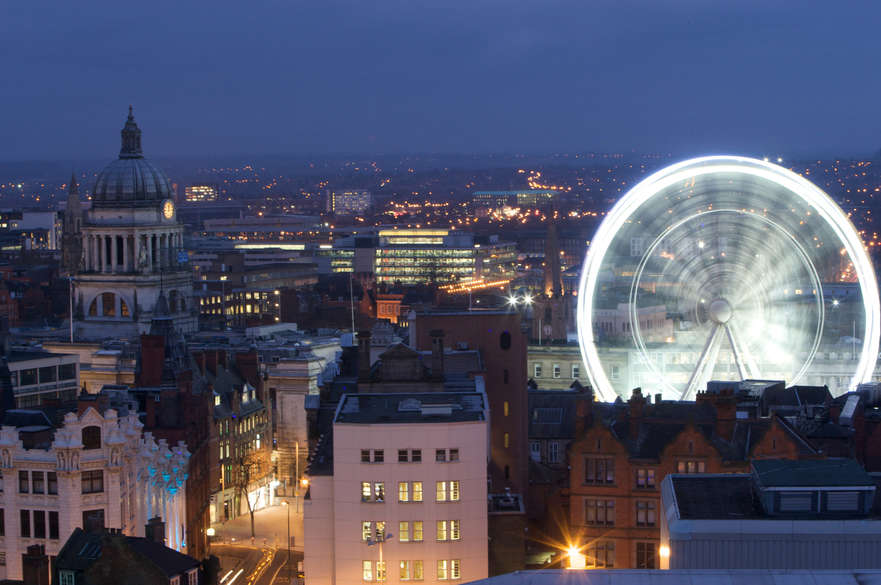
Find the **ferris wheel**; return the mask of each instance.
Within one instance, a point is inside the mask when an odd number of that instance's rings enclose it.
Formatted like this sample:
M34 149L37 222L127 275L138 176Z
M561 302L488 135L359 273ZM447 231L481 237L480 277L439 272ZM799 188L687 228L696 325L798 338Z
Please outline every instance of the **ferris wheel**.
M660 170L639 183L617 203L602 222L587 251L578 294L577 322L580 348L593 388L601 400L626 399L634 387L663 394L665 399L693 399L709 380L785 380L788 384L815 383L826 367L847 373L840 392L871 379L879 351L879 293L872 265L860 238L847 216L830 197L809 181L778 165L745 157L717 156L688 160Z

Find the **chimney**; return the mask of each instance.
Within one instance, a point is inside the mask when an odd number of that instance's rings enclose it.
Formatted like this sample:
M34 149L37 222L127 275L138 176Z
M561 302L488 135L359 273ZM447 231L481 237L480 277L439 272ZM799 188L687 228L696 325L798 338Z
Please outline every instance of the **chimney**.
M262 387L259 372L259 368L258 357L256 349L252 349L251 351L238 353L235 354L235 366L241 376L250 384L258 390Z
M149 519L145 527L145 537L147 539L160 544L165 545L165 524L159 516Z
M662 402L662 394L660 393L656 393L655 396L654 404L656 405Z
M431 375L434 380L444 380L444 346L443 342L444 334L443 330L437 329L430 332L432 346L431 349Z
M165 337L160 335L145 335L141 335L141 359L137 382L139 386L157 386L161 384L162 375L165 356Z
M575 426L575 440L579 440L586 429L592 425L592 397L587 397L587 398L577 400Z
M642 389L638 387L633 390L631 397L628 402L629 410L629 433L630 437L635 439L638 435L645 413L646 400L642 393Z
M371 365L370 352L370 341L371 333L368 331L362 331L357 334L358 350L358 381L369 381Z
M727 441L732 440L736 419L736 398L732 389L721 389L718 394L713 397L712 403L716 411L716 433L721 437Z
M46 554L44 545L40 544L36 544L27 547L27 553L22 556L22 582L26 585L49 585L49 560Z

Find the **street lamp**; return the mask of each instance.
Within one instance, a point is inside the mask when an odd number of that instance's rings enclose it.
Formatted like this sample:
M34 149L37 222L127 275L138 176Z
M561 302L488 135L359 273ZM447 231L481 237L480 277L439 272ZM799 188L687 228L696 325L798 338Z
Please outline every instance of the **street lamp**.
M290 505L286 500L282 500L282 505L286 507L287 511L287 559L286 563L288 579L290 576L290 562L291 558L290 533Z
M379 545L379 559L376 574L376 581L385 581L387 576L387 571L385 570L385 566L383 558L383 548L382 546L385 541L391 539L394 535L391 533L384 532L375 538L367 538L366 542L368 546ZM380 569L382 572L382 578L380 578Z
M569 559L569 569L576 570L582 570L586 569L586 557L580 550L578 547L573 545L568 548L567 552Z

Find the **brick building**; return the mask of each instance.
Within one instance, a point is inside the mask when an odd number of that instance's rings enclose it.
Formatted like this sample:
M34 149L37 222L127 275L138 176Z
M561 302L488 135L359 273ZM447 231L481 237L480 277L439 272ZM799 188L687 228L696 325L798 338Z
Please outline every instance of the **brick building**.
M748 471L750 460L762 458L795 459L820 457L818 451L783 418L773 412L770 417L744 416L733 393L727 390L699 394L696 402L657 401L653 404L637 388L628 402L612 404L581 402L576 420L576 440L569 448L569 527L571 543L580 547L587 558L588 566L599 568L658 568L660 497L661 480L669 473L740 473Z

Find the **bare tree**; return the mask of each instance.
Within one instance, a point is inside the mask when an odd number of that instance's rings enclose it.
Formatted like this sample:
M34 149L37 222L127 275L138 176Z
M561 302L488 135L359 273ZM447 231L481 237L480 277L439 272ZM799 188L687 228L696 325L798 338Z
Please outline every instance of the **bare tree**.
M265 475L268 462L266 454L263 450L247 450L237 458L236 463L237 470L234 471L234 476L235 488L240 498L244 498L249 511L251 535L252 540L255 536L254 506L248 496L249 488L253 482L257 481Z

